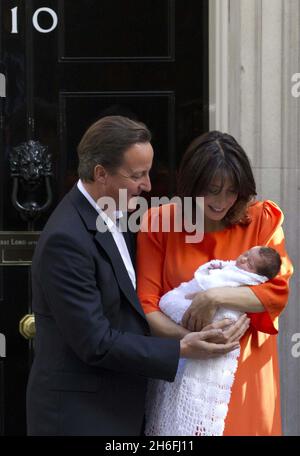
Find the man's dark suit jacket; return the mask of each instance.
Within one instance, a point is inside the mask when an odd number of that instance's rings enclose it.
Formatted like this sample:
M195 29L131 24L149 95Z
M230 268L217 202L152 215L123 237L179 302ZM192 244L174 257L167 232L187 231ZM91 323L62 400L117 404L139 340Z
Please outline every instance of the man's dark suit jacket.
M151 337L148 324L111 233L101 233L96 230L97 213L75 185L54 211L42 233L35 251L32 267L33 305L36 322L35 357L29 379L27 391L28 435L139 435L142 429L147 381L150 377L172 381L176 373L179 355L179 341ZM129 235L124 237L129 243Z

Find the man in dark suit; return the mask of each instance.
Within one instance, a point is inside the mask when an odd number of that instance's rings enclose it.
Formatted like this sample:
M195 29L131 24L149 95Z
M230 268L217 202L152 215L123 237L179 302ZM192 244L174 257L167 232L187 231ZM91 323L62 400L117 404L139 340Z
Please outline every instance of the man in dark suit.
M133 241L129 233L122 233L113 217L119 213L108 215L96 204L100 197L110 197L119 211L119 189L126 189L128 201L142 192L150 190L149 172L152 164L153 152L150 142L150 133L144 125L120 116L113 116L100 119L88 129L78 147L80 180L59 204L47 222L37 245L32 266L33 306L36 323L35 354L27 389L28 435L140 435L142 429L147 378L156 378L172 381L176 373L179 357L199 357L227 352L234 348L238 339L244 332L248 324L245 318L239 321L226 339L215 329L189 334L180 340L152 337L146 319L135 292L135 281ZM104 233L97 230L96 224L100 217L108 229ZM214 344L216 336L222 344Z

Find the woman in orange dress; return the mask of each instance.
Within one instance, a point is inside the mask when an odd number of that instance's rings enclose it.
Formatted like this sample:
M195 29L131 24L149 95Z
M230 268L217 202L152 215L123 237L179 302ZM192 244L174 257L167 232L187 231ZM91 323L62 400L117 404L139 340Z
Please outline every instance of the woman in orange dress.
M161 222L158 230L140 231L138 238L137 265L138 269L138 294L153 333L161 336L181 338L189 331L198 331L212 319L218 305L247 313L251 320L249 329L240 341L241 351L226 418L224 435L245 435L258 436L281 435L280 396L277 347L278 317L286 305L288 297L288 280L292 273L292 266L286 252L282 227L283 215L278 206L271 201L255 202L256 188L250 164L245 152L232 136L218 132L210 132L193 140L183 158L178 176L178 195L182 198L204 196L204 238L195 243L187 242L187 232L175 230L173 221L178 207L170 205L171 224L169 232L164 232ZM282 263L280 273L273 279L260 285L235 288L216 288L197 294L183 319L183 326L179 326L160 311L158 304L161 296L181 283L192 279L194 272L199 266L213 259L235 260L241 253L256 245L265 245L277 250L281 257ZM161 220L163 212L161 208L147 213L153 227L154 218Z

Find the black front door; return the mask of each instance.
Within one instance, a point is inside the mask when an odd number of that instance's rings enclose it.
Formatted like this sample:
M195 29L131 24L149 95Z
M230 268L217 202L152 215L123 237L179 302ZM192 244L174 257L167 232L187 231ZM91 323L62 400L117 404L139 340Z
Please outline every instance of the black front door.
M35 244L26 235L26 231L39 231L58 202L77 180L77 166L76 147L85 129L95 120L106 115L120 114L143 121L152 130L155 160L152 172L152 196L171 195L175 188L176 168L184 149L191 139L208 128L208 0L0 0L0 148L0 291L0 435L21 435L26 433L25 412L25 394L28 371L33 354L33 342L24 338L19 331L19 321L27 314L31 314L30 293L30 249L24 249L23 245ZM32 165L31 160L35 157L35 166L46 166L45 160L39 161L34 151L36 144L29 140L37 141L48 149L53 164L48 173L52 193L51 206L37 218L31 221L11 200L15 181L20 180L17 196L22 207L36 204L39 209L49 197L44 182L32 192L24 183L24 175ZM18 158L19 174L14 174L10 157L20 144Z

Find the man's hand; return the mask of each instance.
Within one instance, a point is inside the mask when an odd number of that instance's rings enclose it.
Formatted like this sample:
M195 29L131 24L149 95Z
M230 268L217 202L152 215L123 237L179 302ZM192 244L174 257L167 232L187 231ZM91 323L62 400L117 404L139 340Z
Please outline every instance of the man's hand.
M239 340L246 331L248 329L250 320L246 315L242 315L235 324L231 324L229 328L228 326L231 322L227 319L216 322L199 332L187 334L180 342L180 356L185 358L204 359L219 356L229 352L239 347Z
M250 323L250 319L248 318L246 314L242 314L236 322L231 321L233 320L226 319L214 322L211 324L203 328L203 332L212 329L222 329L222 333L220 334L212 341L216 343L220 343L225 344L229 342L238 342L245 333L249 327Z
M216 343L208 341L219 337L220 330L210 329L212 330L203 331L195 333L190 333L185 336L180 342L180 356L184 358L200 359L204 359L208 358L222 355L239 347L239 345L237 342L233 342L225 344Z
M193 299L191 304L183 316L182 321L182 326L191 331L199 331L203 328L211 323L218 307L213 299L213 295L208 289L207 291L188 295L184 297L187 299Z

